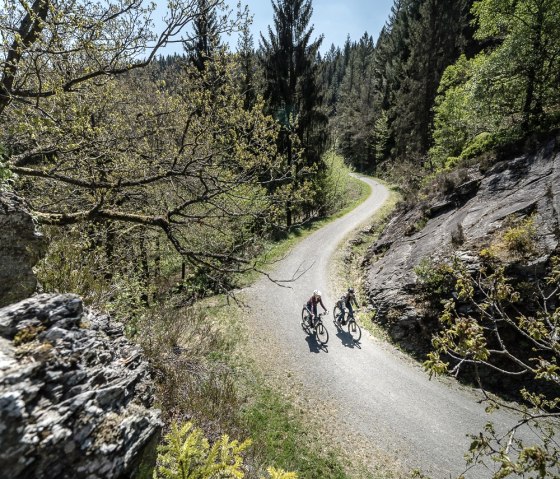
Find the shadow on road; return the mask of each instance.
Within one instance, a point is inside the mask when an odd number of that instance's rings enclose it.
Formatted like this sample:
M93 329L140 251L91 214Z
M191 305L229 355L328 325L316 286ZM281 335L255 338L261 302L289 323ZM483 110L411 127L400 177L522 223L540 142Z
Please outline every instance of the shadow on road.
M350 348L362 349L360 343L355 341L350 333L342 329L335 325L336 329L336 335L340 340L343 346Z
M322 345L318 343L314 335L312 334L308 334L305 339L308 344L309 349L311 353L319 353L323 351L328 353L328 349L326 345Z

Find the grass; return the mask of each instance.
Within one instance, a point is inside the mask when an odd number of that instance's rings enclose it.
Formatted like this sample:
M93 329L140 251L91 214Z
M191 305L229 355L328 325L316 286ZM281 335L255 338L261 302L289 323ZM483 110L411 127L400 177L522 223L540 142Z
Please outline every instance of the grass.
M366 479L396 477L389 469L379 466L374 475L367 471L365 464L370 459L363 452L367 446L361 448L360 452L343 450L325 439L332 433L324 414L319 414L317 405L303 405L286 381L279 382L269 375L265 364L256 360L250 351L250 331L243 308L226 296L214 296L201 301L190 311L178 309L176 315L169 307L165 315L154 314L153 321L163 318L159 325L152 325L152 334L140 342L151 345L153 355L162 359L157 366L166 385L160 385L160 394L167 397L165 406L175 408L167 414L169 420L181 422L186 419L193 419L196 425L203 428L207 436L214 439L225 431L236 440L251 438L253 444L246 457L247 477L252 479L262 477L267 467L271 466L297 472L300 479L311 478L342 479L351 477ZM323 226L345 214L367 198L372 190L364 183L352 177L356 195L344 210L293 232L289 238L269 247L264 258L268 264L283 257L299 242ZM161 351L175 348L178 343L185 349L180 358ZM254 272L239 279L248 285L257 278ZM186 366L191 371L178 371ZM185 393L190 397L182 398Z
M292 404L283 398L275 391L263 384L259 384L256 390L256 398L243 413L244 418L256 448L258 463L271 464L284 469L297 472L300 478L314 477L330 479L342 479L348 477L345 466L338 453L325 447L314 434L314 429L306 426L306 422L302 421Z
M359 226L346 236L333 259L331 278L334 278L332 286L335 291L345 291L351 284L356 291L358 299L366 297L364 282L364 273L361 265L369 246L377 241L390 215L398 203L402 200L402 196L397 187L377 178L375 179L389 189L390 197L385 203L366 223ZM375 337L385 340L389 338L387 332L374 321L375 310L359 315L361 325Z
M351 198L347 206L343 209L325 218L319 219L308 223L291 231L286 238L278 242L269 242L264 247L264 251L254 260L254 264L266 271L270 270L273 265L285 257L294 246L313 233L328 224L343 216L351 211L368 198L371 193L371 189L369 185L352 176L350 180L351 187L351 191L355 192L355 196ZM236 277L238 287L242 288L251 285L261 274L256 271L249 271Z

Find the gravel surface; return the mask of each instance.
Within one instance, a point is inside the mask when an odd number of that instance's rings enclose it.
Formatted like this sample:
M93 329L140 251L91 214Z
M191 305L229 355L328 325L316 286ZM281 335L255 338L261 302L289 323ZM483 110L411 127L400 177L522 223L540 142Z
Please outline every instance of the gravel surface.
M302 307L316 287L323 292L323 301L331 314L335 302L342 292L330 290L328 274L331 257L345 236L369 219L389 197L388 189L373 180L361 178L372 187L372 193L367 200L347 215L327 225L298 244L286 258L276 265L271 275L276 279L285 280L305 272L287 288L280 287L265 278L259 279L244 295L251 309L251 347L259 363L265 367L269 381L294 400L303 410L312 411L323 426L326 437L346 450L351 450L362 459L373 473L379 467L388 467L393 471L418 469L433 478L446 478L463 473L465 466L464 455L470 443L468 434L477 432L491 419L500 431L514 423L514 418L502 410L488 416L479 402L481 395L450 380L431 380L418 364L391 346L371 336L364 330L360 344L353 344L347 333L337 332L330 313L325 322L330 336L327 348L320 348L313 338L303 331L300 324ZM466 472L466 478L488 478L491 472L478 468Z

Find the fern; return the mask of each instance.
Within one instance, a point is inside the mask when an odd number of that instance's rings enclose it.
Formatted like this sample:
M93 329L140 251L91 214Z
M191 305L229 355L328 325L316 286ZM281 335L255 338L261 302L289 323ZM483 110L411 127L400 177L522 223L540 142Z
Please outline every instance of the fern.
M281 469L276 469L271 467L267 469L268 475L268 477L264 478L260 478L263 479L297 479L297 474L293 472L285 472L285 471Z
M242 452L251 444L248 440L241 443L236 440L230 441L227 435L223 436L211 446L201 430L193 427L190 421L180 427L174 423L170 432L165 435L163 444L158 447L158 457L156 467L153 475L154 479L235 479L244 478Z

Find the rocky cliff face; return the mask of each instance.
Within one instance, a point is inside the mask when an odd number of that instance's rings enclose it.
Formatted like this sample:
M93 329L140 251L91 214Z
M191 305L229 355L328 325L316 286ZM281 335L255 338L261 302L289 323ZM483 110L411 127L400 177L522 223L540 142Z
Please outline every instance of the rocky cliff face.
M414 269L426 259L437 261L456 255L472 267L476 269L477 254L481 248L487 246L512 218L522 218L532 214L538 234L537 256L522 268L528 271L538 272L558 248L560 239L560 157L558 139L552 139L537 152L497 163L485 174L472 170L465 181L448 194L434 198L429 204L402 212L393 218L378 241L369 251L366 284L370 302L379 309L379 320L386 324L392 337L416 348L418 342L428 342L431 331L418 300L418 279Z
M33 273L32 268L42 256L46 248L46 243L43 237L37 230L31 216L25 208L21 200L12 194L0 191L0 307L23 299L35 292L37 281Z
M85 478L92 479L131 477L146 447L157 438L160 427L159 410L152 409L153 395L148 366L139 349L124 337L122 326L108 316L84 309L81 299L74 295L56 295L43 294L14 303L33 294L37 283L31 268L44 252L45 243L20 200L13 195L0 192L0 307L0 338L0 476L15 479Z
M9 472L9 478L112 478L129 477L137 464L139 455L156 434L160 426L158 411L151 409L152 395L147 364L138 349L125 339L121 325L115 323L107 316L84 310L81 299L73 295L51 295L43 294L0 309L0 445L0 470Z

